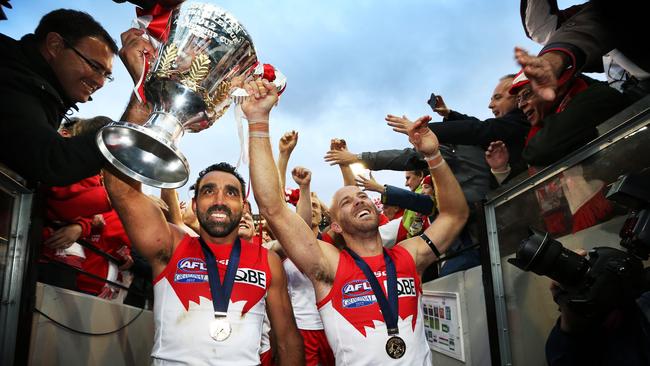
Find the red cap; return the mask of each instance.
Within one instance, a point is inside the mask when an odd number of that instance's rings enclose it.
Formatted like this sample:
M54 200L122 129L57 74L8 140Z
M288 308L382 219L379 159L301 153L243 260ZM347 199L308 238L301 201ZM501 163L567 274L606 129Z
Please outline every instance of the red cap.
M509 90L509 94L513 95L517 94L520 88L531 82L529 80L523 72L523 70L520 70L515 76L513 80L512 85Z

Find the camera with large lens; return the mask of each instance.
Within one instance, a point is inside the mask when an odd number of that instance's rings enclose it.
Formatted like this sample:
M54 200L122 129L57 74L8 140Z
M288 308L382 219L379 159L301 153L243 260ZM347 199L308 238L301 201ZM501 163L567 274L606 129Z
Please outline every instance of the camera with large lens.
M607 194L607 198L629 209L628 215L620 231L621 245L626 251L608 247L595 247L585 257L565 248L547 233L530 228L530 237L522 241L515 257L507 261L525 271L531 271L539 275L546 276L558 282L563 289L555 299L558 304L563 304L587 318L597 318L605 315L614 308L631 304L644 292L650 290L650 268L644 268L642 260L647 260L650 252L650 168L639 173L622 176L614 183Z

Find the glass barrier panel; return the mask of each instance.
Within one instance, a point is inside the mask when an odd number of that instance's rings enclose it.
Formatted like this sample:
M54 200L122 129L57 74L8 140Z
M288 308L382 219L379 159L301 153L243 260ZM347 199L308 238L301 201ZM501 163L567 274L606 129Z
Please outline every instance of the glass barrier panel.
M639 171L649 166L650 156L650 129L643 127L625 138L589 157L580 164L573 166L535 186L519 195L498 205L495 210L501 257L507 257L514 254L521 241L529 236L528 228L531 227L548 232L555 238L576 233L590 227L627 213L627 209L606 199L605 195L611 186L621 175ZM533 173L535 168L531 168L528 173Z
M513 192L509 198L502 197L493 202L500 254L509 343L513 364L546 364L545 346L549 333L559 317L558 305L554 302L550 290L551 280L547 277L524 271L506 261L514 256L522 241L530 237L529 227L548 233L567 248L591 250L595 247L613 247L625 251L620 245L619 233L630 209L607 199L606 196L614 182L622 175L638 172L650 166L650 130L647 126L650 120L647 115L645 125L640 118L637 129L612 139L612 143L592 154L575 165L563 167L550 171L548 177L539 177L527 188ZM528 174L534 174L535 170L531 168Z
M9 264L9 241L11 233L12 208L15 202L14 197L3 190L0 190L0 295L5 293L4 289L5 277L7 273L7 267ZM3 298L2 300L7 300Z

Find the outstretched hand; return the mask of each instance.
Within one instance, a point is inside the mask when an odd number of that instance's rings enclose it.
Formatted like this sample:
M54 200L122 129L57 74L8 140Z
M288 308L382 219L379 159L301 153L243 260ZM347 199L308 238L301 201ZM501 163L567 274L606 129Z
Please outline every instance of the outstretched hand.
M408 127L423 120L426 123L430 122L432 118L430 116L426 115L419 118L414 122L411 121L404 115L400 117L388 114L385 118L387 125L392 127L393 131L404 134L408 134Z
M271 110L278 100L277 87L265 79L251 81L245 84L244 87L249 96L245 98L245 100L242 104L242 110L249 122L268 121L269 115Z
M515 58L522 68L523 72L530 81L533 92L540 96L544 101L552 101L556 98L558 86L558 80L551 64L548 60L542 57L530 56L527 51L519 47L515 47Z
M357 186L361 188L365 191L372 191L384 194L384 186L377 182L372 175L372 172L369 172L369 179L362 175L357 175L355 178Z
M298 140L298 132L294 130L286 132L280 139L279 144L279 152L282 154L291 154L297 144Z
M325 154L324 160L332 165L349 165L360 162L356 154L355 154L347 150L347 142L343 139L333 138L330 143L330 150Z
M302 167L295 167L292 171L292 177L297 185L301 187L309 185L311 181L311 172L309 169Z
M509 160L509 152L507 147L504 142L500 141L492 141L489 146L485 153L486 161L492 170L496 172L501 172L505 170Z
M360 162L357 155L346 150L330 150L325 154L324 160L332 165L349 165Z
M412 122L405 116L399 117L392 115L387 115L386 120L389 126L393 127L394 131L409 135L409 140L416 150L426 156L432 155L438 153L439 143L437 137L428 127L428 122L431 121L431 117L427 115L419 118L414 122Z

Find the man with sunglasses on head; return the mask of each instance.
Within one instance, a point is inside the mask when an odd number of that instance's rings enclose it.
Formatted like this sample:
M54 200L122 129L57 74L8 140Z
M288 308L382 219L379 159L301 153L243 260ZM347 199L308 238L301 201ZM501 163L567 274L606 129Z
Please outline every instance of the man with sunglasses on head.
M0 163L4 164L30 182L39 182L56 186L67 185L98 173L104 164L104 160L96 145L93 131L74 138L64 139L57 132L60 123L70 109L77 109L76 103L84 103L90 100L93 93L112 80L113 56L118 53L118 47L106 30L87 13L66 9L59 9L46 14L40 21L34 33L26 35L17 41L0 33L0 96ZM122 48L119 53L130 75L140 75L145 54L155 50L134 29L122 34ZM133 97L124 117L137 113L146 113L146 106L138 103Z
M518 47L515 51L515 56L522 69L516 76L509 91L510 95L514 95L517 106L525 115L531 126L522 155L523 160L528 164L534 166L546 166L556 162L589 142L598 136L597 126L625 108L630 103L626 96L604 83L590 78L579 72L572 66L562 75L552 96L548 99L535 92L533 84L527 75L538 76L546 67L539 56L533 56Z

